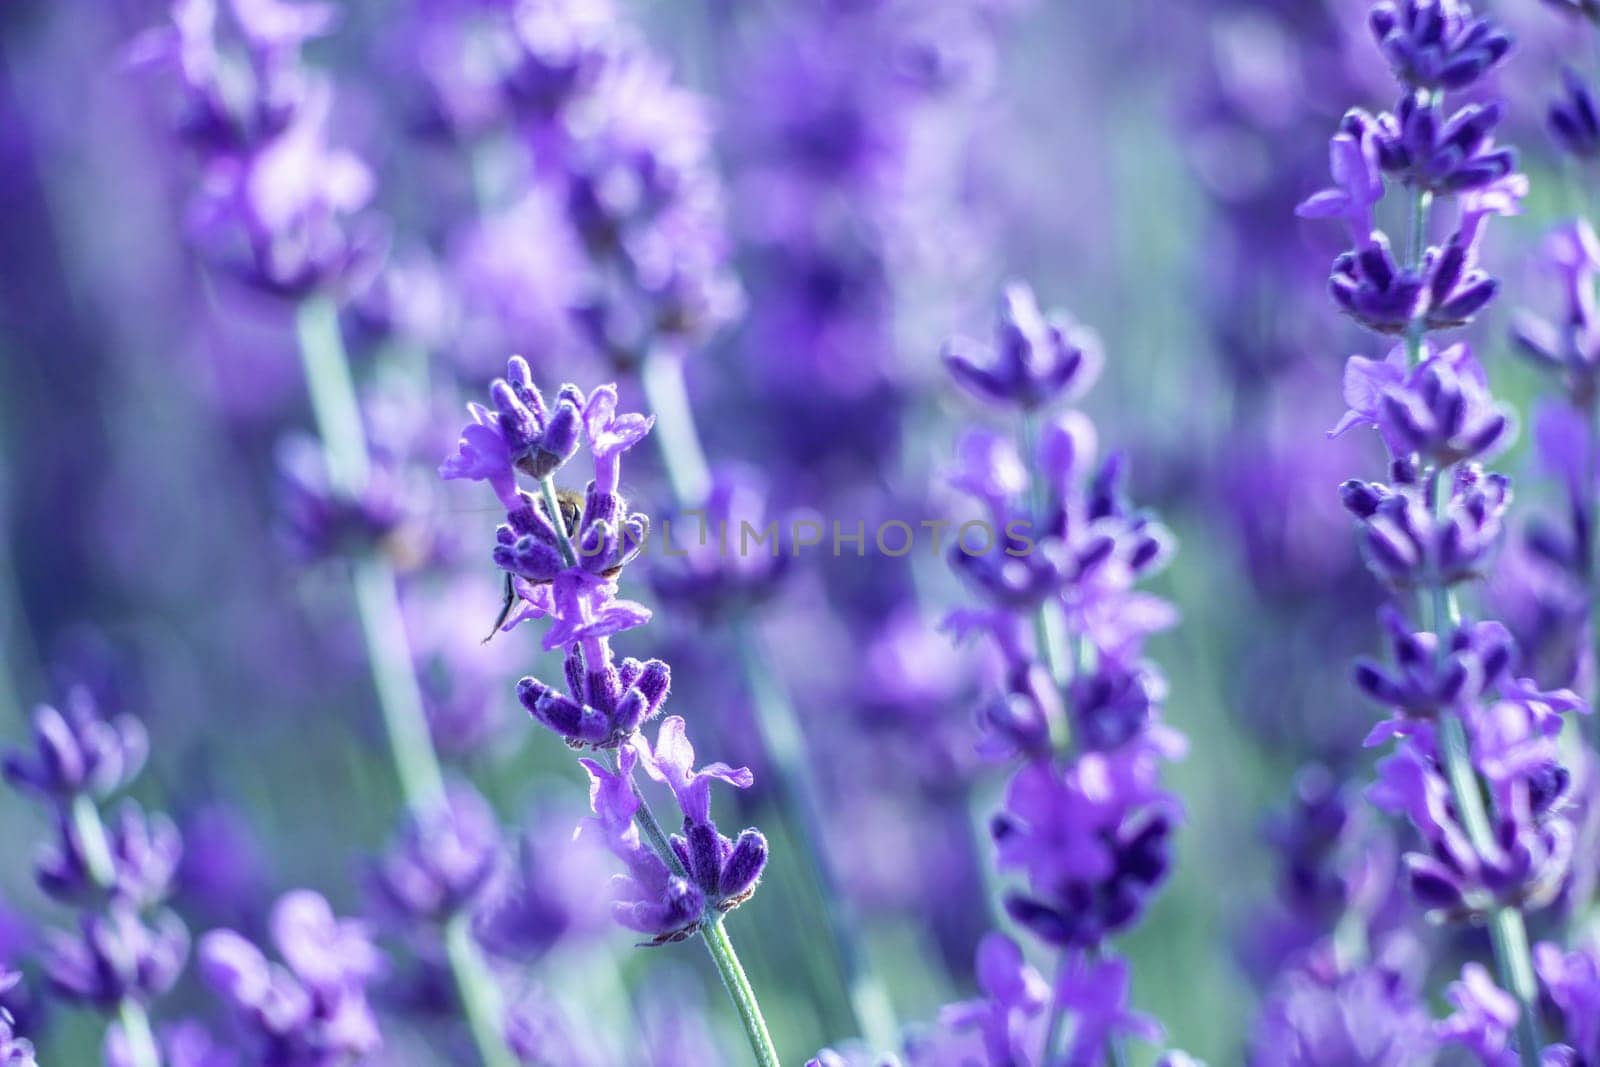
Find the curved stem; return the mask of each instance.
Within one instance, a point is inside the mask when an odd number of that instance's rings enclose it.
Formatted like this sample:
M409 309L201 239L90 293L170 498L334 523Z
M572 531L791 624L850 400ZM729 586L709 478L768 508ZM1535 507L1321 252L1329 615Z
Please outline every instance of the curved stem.
M353 593L369 664L397 776L408 808L414 816L430 816L447 803L443 773L432 740L401 610L397 576L385 560L371 554L352 563ZM343 345L335 304L323 295L304 300L297 314L297 334L309 395L333 485L350 494L364 490L371 467L356 389ZM515 1061L503 1037L501 992L465 925L449 924L445 931L447 956L483 1067L514 1067Z
M797 836L827 923L842 983L859 1033L875 1049L892 1049L897 1045L898 1025L886 988L872 966L858 922L846 896L827 844L821 803L798 714L781 685L750 620L737 616L729 626L762 741L778 780L779 792L799 831ZM710 485L710 476L684 383L681 358L671 352L646 355L640 368L640 381L656 424L653 436L679 506L703 502Z
M782 1067L756 997L725 928L723 915L716 913L702 924L700 933L739 1015L759 1067Z

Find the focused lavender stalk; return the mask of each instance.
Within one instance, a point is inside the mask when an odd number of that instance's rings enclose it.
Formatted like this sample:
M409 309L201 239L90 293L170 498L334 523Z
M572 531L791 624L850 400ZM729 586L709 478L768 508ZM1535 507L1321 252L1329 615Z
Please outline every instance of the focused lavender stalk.
M1390 484L1348 481L1340 489L1346 508L1359 520L1370 566L1396 596L1382 614L1396 666L1359 662L1355 678L1361 690L1392 713L1369 734L1368 744L1397 741L1396 751L1382 762L1372 797L1382 808L1408 814L1432 852L1406 856L1410 888L1435 917L1488 923L1500 982L1511 995L1511 1011L1486 1009L1485 974L1464 975L1457 1008L1516 1028L1516 1054L1524 1067L1540 1063L1538 993L1522 913L1548 905L1560 887L1572 852L1571 828L1556 815L1569 780L1556 744L1563 712L1587 708L1569 690L1546 693L1515 673L1517 651L1504 626L1463 620L1455 589L1478 575L1499 538L1510 495L1508 480L1477 465L1503 448L1513 432L1508 414L1491 396L1483 370L1465 344L1443 347L1430 334L1466 325L1498 289L1476 260L1488 217L1515 213L1527 187L1512 152L1492 140L1504 108L1496 102L1445 111L1445 93L1470 87L1510 51L1509 38L1458 0L1401 0L1373 5L1369 26L1403 89L1394 113L1349 112L1330 146L1335 185L1302 203L1301 215L1343 219L1356 247L1336 260L1329 288L1340 309L1372 332L1400 339L1383 361L1352 356L1345 371L1346 416L1332 433L1364 425L1378 429L1391 456ZM1409 191L1409 235L1399 262L1373 215L1389 175ZM1487 1055L1503 1040L1456 1018L1441 1035ZM1439 245L1428 244L1435 202L1457 201L1456 229Z
M518 604L503 629L531 620L548 620L542 647L564 653L565 691L530 676L518 682L517 695L532 717L573 748L594 751L580 762L590 777L593 814L583 830L598 835L628 870L616 878L616 921L660 944L701 936L735 1005L758 1063L766 1067L779 1063L762 1012L725 929L723 916L752 895L767 861L767 842L759 830L745 829L733 841L719 832L710 811L710 784L716 779L743 789L754 781L749 770L715 763L697 770L685 720L674 715L662 720L652 745L639 731L659 714L670 690L670 668L660 660L615 659L609 640L648 622L652 614L640 604L618 598L617 579L643 550L650 527L646 515L630 512L619 492L622 455L646 436L654 419L618 412L615 386L600 386L586 395L574 385L563 386L552 405L545 402L525 361L515 356L490 390L493 409L474 404L456 451L441 467L442 477L487 481L506 510L506 523L498 528L492 558L510 577ZM638 767L670 788L682 817L682 831L669 836L639 792L633 778ZM562 495L554 479L585 444L595 471L583 494ZM537 485L537 494L518 487L519 476Z
M43 704L33 715L33 752L8 752L4 765L8 781L50 802L58 827L58 840L40 851L35 869L38 885L55 900L82 908L78 932L53 931L47 945L46 968L52 988L64 999L96 1009L111 1019L105 1042L107 1060L135 1067L160 1067L163 1061L147 1012L150 1002L170 990L182 971L190 948L187 929L174 913L161 907L171 888L183 845L174 824L162 814L146 814L136 802L125 799L108 825L103 818L100 803L128 786L144 766L149 742L141 723L127 715L103 719L87 688L71 692L64 712Z
M964 390L1010 419L1009 433L973 428L962 436L949 482L979 505L981 517L958 526L948 556L951 566L983 598L983 606L953 612L945 624L958 635L985 634L999 656L1002 690L978 713L986 755L1018 764L991 828L1001 869L1023 873L1025 886L1005 892L1004 909L1023 929L1060 954L1051 992L1015 996L1035 983L1001 979L1022 963L1016 947L1000 940L985 946L978 967L991 1007L961 1007L946 1015L947 1025L980 1030L990 1061L1072 1065L1125 1062L1122 1034L1158 1039L1160 1026L1127 1010L1128 965L1108 954L1110 938L1136 921L1170 869L1170 834L1182 808L1159 784L1161 765L1185 751L1184 738L1158 719L1166 681L1142 653L1146 637L1176 621L1172 606L1134 587L1171 558L1171 536L1154 518L1133 508L1125 496L1126 463L1119 453L1096 465L1096 434L1088 417L1063 405L1085 394L1100 370L1097 340L1062 315L1042 313L1025 285L1006 290L992 352L965 340L951 343L945 362ZM1034 1025L1008 1022L1017 1011Z
M674 82L665 64L637 39L607 3L556 3L537 5L538 17L519 22L482 12L473 24L505 41L510 57L499 94L487 93L478 110L512 119L536 161L527 195L552 190L587 260L589 282L580 297L577 319L592 345L621 371L637 375L656 420L655 438L679 513L701 516L692 541L723 520L763 520L759 486L729 470L712 470L704 454L683 377L683 360L730 319L739 306L739 288L729 272L721 189L710 158L709 118L703 101ZM758 727L830 929L832 948L858 1029L877 1047L895 1043L897 1026L884 985L871 967L864 940L829 848L821 803L799 715L774 668L750 609L772 591L783 568L762 557L756 553L700 552L683 575L665 574L659 584L669 597L724 625L753 706ZM441 102L462 136L482 136L481 123L467 123L459 97ZM726 506L735 501L749 510L729 515Z
M328 32L337 20L336 8L320 4L269 6L232 0L225 16L215 0L175 0L172 25L147 32L131 46L135 63L175 67L182 87L182 136L200 157L204 175L192 208L193 234L213 266L293 305L304 374L324 456L322 509L342 520L337 529L380 536L391 517L384 484L374 473L358 397L340 331L336 304L375 269L382 244L378 226L357 214L373 196L373 177L360 158L325 142L331 88L302 65L299 51L306 41ZM449 807L444 778L431 738L402 616L396 573L373 536L359 539L350 567L353 595L397 776L415 824L430 825ZM484 1067L509 1067L515 1062L506 1044L500 992L460 913L449 916L441 931L464 1011Z

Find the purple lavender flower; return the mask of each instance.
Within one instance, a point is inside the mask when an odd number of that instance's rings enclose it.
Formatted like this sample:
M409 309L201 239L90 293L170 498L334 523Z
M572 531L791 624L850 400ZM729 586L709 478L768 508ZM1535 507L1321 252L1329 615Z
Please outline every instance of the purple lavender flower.
M1506 57L1511 48L1511 39L1488 19L1477 17L1465 0L1383 0L1372 7L1368 26L1398 79L1414 89L1462 89L1476 81Z
M1600 948L1591 938L1570 953L1550 942L1537 945L1534 951L1534 962L1545 993L1556 1009L1563 1023L1565 1041L1585 1063L1600 1054Z
M1073 1034L1064 1063L1069 1067L1087 1067L1104 1061L1113 1042L1122 1035L1129 1035L1153 1042L1161 1040L1163 1031L1153 1019L1128 1009L1130 979L1127 961L1115 959L1097 960L1081 954L1060 976L1054 990L1054 999L1071 1012L1074 1023Z
M1301 965L1284 973L1270 992L1250 1041L1250 1067L1425 1067L1434 1061L1437 1045L1422 997L1409 945L1398 941L1385 944L1374 961L1353 966L1339 964L1331 951L1313 952Z
M624 925L653 936L656 943L680 939L694 931L706 909L731 910L752 894L767 860L767 843L758 830L746 829L735 842L718 833L709 811L710 781L721 780L742 788L753 782L749 770L716 763L696 772L693 767L694 754L682 719L672 715L663 721L653 748L640 742L621 751L619 771L613 772L590 759L581 761L591 777L591 801L597 825L612 851L627 864L630 873L620 881L615 915ZM648 773L670 787L684 815L683 833L670 839L676 865L685 873L676 875L661 857L641 843L633 818L640 804L630 785L632 768L641 761Z
M373 220L355 217L373 196L373 176L359 157L327 144L326 128L331 102L329 88L302 69L298 51L307 40L325 33L334 23L334 8L312 4L296 6L271 0L232 0L232 25L221 25L216 0L177 0L170 25L147 32L132 44L129 57L138 65L167 65L177 72L183 115L177 131L201 156L201 177L190 209L190 236L213 263L249 284L292 299L323 289L350 291L375 271L387 237Z
M90 900L105 891L140 908L155 905L168 896L183 852L182 841L175 823L160 812L148 816L134 800L124 800L103 831L113 873L109 887L98 883L90 850L82 829L69 817L60 818L58 840L40 850L35 871L37 883L53 898L65 902Z
M1518 159L1513 149L1495 147L1492 132L1505 113L1500 103L1469 104L1445 119L1438 102L1408 94L1401 100L1394 114L1385 113L1374 117L1358 110L1346 116L1345 125L1370 127L1380 168L1399 177L1409 186L1438 194L1458 194L1483 189L1513 174Z
M1060 312L1042 313L1031 289L1020 281L1006 288L997 319L995 340L992 351L961 337L948 342L942 356L956 382L978 399L1027 412L1059 401L1075 399L1089 390L1100 371L1102 360L1098 339Z
M0 1067L37 1067L33 1046L30 1041L17 1035L13 1017L8 1010L0 1007ZM0 970L0 994L4 994L17 986L21 979L21 974Z
M102 798L123 788L141 771L148 753L148 737L140 721L126 714L107 720L102 718L88 689L77 687L69 693L64 713L49 705L39 705L32 718L34 752L7 751L4 761L5 776L11 784L60 800L82 793Z
M793 565L792 522L768 512L766 487L755 470L727 465L714 468L705 500L694 513L694 519L675 526L674 544L663 550L668 555L650 569L651 584L663 601L688 608L710 620L760 605L777 591Z
M1561 150L1579 159L1590 160L1600 155L1600 108L1590 87L1577 71L1569 67L1563 70L1563 94L1550 104L1547 120L1551 132Z
M1344 393L1350 409L1330 434L1336 436L1358 425L1377 428L1394 458L1400 459L1416 455L1446 466L1470 459L1489 458L1509 443L1512 423L1507 409L1495 403L1489 391L1486 374L1467 345L1460 344L1441 350L1425 343L1419 362L1410 367L1404 347L1396 346L1382 363L1353 355L1345 366Z
M955 1031L976 1030L981 1038L989 1063L1022 1063L1031 1061L1035 1037L1031 1032L1053 994L1049 984L1025 959L1016 943L1000 933L989 933L979 944L976 959L977 984L983 995L981 999L948 1005L940 1011L940 1024Z
M463 431L455 453L442 464L438 472L445 479L466 479L488 482L507 509L514 512L523 506L516 489L517 471L537 480L553 473L575 454L579 447L585 398L574 386L562 389L552 411L534 383L527 360L514 355L507 363L506 377L492 383L489 390L494 410L472 403L468 408L473 420Z
M409 819L399 840L379 862L374 873L374 884L385 906L404 919L414 922L440 923L473 907L498 872L500 861L499 823L487 802L469 786L458 782L451 785L446 805L436 811Z
M1513 338L1522 353L1562 376L1565 390L1579 410L1586 410L1597 394L1596 374L1600 372L1600 316L1596 312L1595 281L1600 272L1600 243L1587 220L1579 219L1557 227L1544 242L1541 257L1547 270L1557 278L1564 304L1562 321L1556 324L1529 314L1520 315L1514 325Z
M113 901L104 914L83 913L77 934L53 931L49 934L45 966L52 988L61 996L113 1014L124 1001L143 1005L169 991L179 976L187 959L190 938L184 924L170 911L159 912L148 925L130 902Z
M1408 590L1433 582L1452 585L1478 577L1499 543L1510 498L1509 481L1500 474L1485 474L1473 464L1455 467L1449 496L1439 515L1427 507L1425 490L1411 483L1394 487L1352 480L1339 487L1344 506L1361 524L1361 544L1372 572L1396 590Z
M388 464L375 466L360 491L353 493L334 485L328 474L326 458L318 442L306 436L292 435L280 442L277 454L280 479L280 509L289 546L298 560L309 561L357 556L381 549L398 562L412 562L423 554L426 535L416 524L417 501L404 484L400 473Z
M306 1067L358 1058L374 1052L382 1041L366 997L366 985L382 971L383 961L359 922L337 919L324 898L303 889L283 896L274 908L271 924L273 939L286 965L272 964L252 942L230 930L212 931L202 939L199 950L200 974L229 1007L236 1023L262 1063L287 1067Z
M1454 1009L1450 1016L1437 1025L1437 1032L1441 1043L1458 1045L1469 1051L1486 1067L1514 1067L1516 1055L1511 1046L1513 1033L1519 1013L1515 999L1499 988L1481 964L1468 962L1462 969L1460 979L1450 985L1447 996Z

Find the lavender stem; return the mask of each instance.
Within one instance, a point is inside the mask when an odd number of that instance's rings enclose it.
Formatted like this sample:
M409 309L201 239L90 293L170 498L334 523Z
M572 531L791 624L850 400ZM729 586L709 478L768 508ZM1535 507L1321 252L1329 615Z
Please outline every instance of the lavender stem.
M724 926L724 915L715 911L698 928L739 1016L759 1067L782 1067L757 998ZM630 777L629 784L640 803L633 818L654 849L678 876L684 876L684 869L654 813ZM614 749L604 751L603 760L613 773L620 773L620 762Z
M369 664L398 779L408 808L417 816L429 816L446 802L444 778L429 730L401 610L397 579L391 567L378 556L366 556L353 563L352 585ZM336 307L330 298L315 295L301 303L297 316L297 336L310 399L333 482L347 491L360 491L369 475L370 463L357 395L341 336ZM447 927L446 938L450 965L483 1067L515 1067L499 1024L503 1011L500 991L470 936L453 935Z
M1527 935L1520 910L1501 905L1491 911L1491 939L1499 980L1518 1002L1518 1057L1523 1067L1538 1067L1542 1047L1536 1015L1538 998ZM1485 855L1497 848L1477 776L1472 764L1462 717L1448 711L1440 715L1440 752L1454 801L1474 850ZM1459 622L1459 608L1448 584L1436 577L1422 600L1423 628L1434 633L1440 655L1445 654L1447 628ZM1413 190L1408 262L1411 269L1421 271L1433 194L1420 188ZM1443 512L1449 490L1449 468L1437 467L1429 473L1428 500L1437 515ZM1416 364L1421 358L1425 324L1420 317L1412 321L1406 336L1409 363Z
M143 1006L129 998L124 998L118 1005L118 1018L129 1053L133 1067L161 1067L161 1060L149 1017Z
M758 1067L781 1067L781 1062L769 1033L757 999L726 930L724 916L714 912L700 927L701 936L736 1007L755 1056Z
M855 915L841 889L841 880L824 843L822 809L798 717L762 647L760 636L747 618L735 617L729 625L764 747L777 773L780 793L800 831L798 836L825 916L851 1010L862 1037L875 1049L891 1049L897 1044L898 1027L888 993L872 967ZM687 395L680 359L671 354L651 354L642 361L639 380L656 421L654 439L679 506L703 501L711 479Z

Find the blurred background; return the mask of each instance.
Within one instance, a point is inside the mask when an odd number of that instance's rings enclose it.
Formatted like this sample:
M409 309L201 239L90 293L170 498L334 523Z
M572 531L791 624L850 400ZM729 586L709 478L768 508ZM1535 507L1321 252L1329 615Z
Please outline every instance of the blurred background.
M694 98L634 101L638 128L698 114L723 214L726 279L686 362L687 388L712 462L737 461L766 486L771 514L921 518L953 510L941 476L960 428L982 417L948 385L938 354L948 336L988 337L1003 283L1019 278L1101 336L1107 369L1085 404L1105 446L1129 451L1134 492L1177 532L1181 553L1154 585L1183 615L1149 650L1168 676L1167 719L1191 740L1168 783L1186 805L1172 881L1120 948L1133 963L1133 1003L1213 1065L1238 1063L1276 956L1265 927L1281 873L1265 829L1308 761L1355 773L1373 716L1345 683L1349 658L1376 649L1378 590L1362 568L1335 486L1382 463L1375 439L1323 437L1339 416L1342 360L1368 345L1331 312L1323 288L1338 236L1294 219L1293 204L1326 183L1328 134L1347 105L1388 106L1391 87L1361 28L1365 4L1338 0L1091 4L997 0L618 0L616 13ZM345 914L371 913L369 864L392 837L401 807L330 518L319 511L301 437L312 428L289 303L221 266L193 207L198 165L175 128L172 75L129 60L130 43L170 18L164 3L11 1L0 17L0 737L22 744L30 708L80 686L149 727L151 762L134 795L174 817L187 842L172 904L196 933L221 925L257 934L279 893L312 886ZM615 1021L569 1062L645 1063L676 1042L702 1042L683 1062L742 1062L742 1046L713 969L693 944L641 950L595 904L607 866L569 843L587 785L570 754L517 706L515 679L560 672L525 629L485 643L502 591L488 552L498 515L482 488L437 480L470 400L520 352L543 385L619 380L628 411L646 402L604 353L625 325L596 312L570 220L474 101L471 22L493 4L387 0L339 5L337 27L305 43L305 64L330 78L328 137L370 168L371 267L351 279L339 312L373 446L397 503L386 534L436 747L489 798L537 895L498 961L548 1010L550 1028ZM981 830L1004 778L973 755L972 707L989 667L936 628L966 594L935 560L883 558L807 554L757 611L774 681L795 705L822 794L827 843L900 1018L924 1021L971 992L973 949L994 920L992 854ZM641 573L624 593L659 609L653 625L618 640L623 652L667 658L703 759L753 767L757 786L717 803L773 840L763 890L729 920L787 1062L851 1035L819 927L822 920L750 722L753 696L697 610L656 594ZM1572 195L1540 124L1558 62L1580 57L1570 27L1538 3L1501 3L1520 50L1499 77L1533 188L1526 214L1495 231L1487 256L1508 287L1475 336L1501 396L1522 407L1533 387L1503 341L1509 310L1537 299L1527 255ZM35 888L26 859L49 826L33 804L0 804L0 960L20 967L62 912ZM438 977L400 951L376 995L391 1064L459 1062L424 1010ZM48 1065L92 1062L100 1027L66 1009L27 1020ZM632 506L661 515L671 499L656 460L640 449L625 471ZM192 975L162 1005L173 1017L209 1011Z

